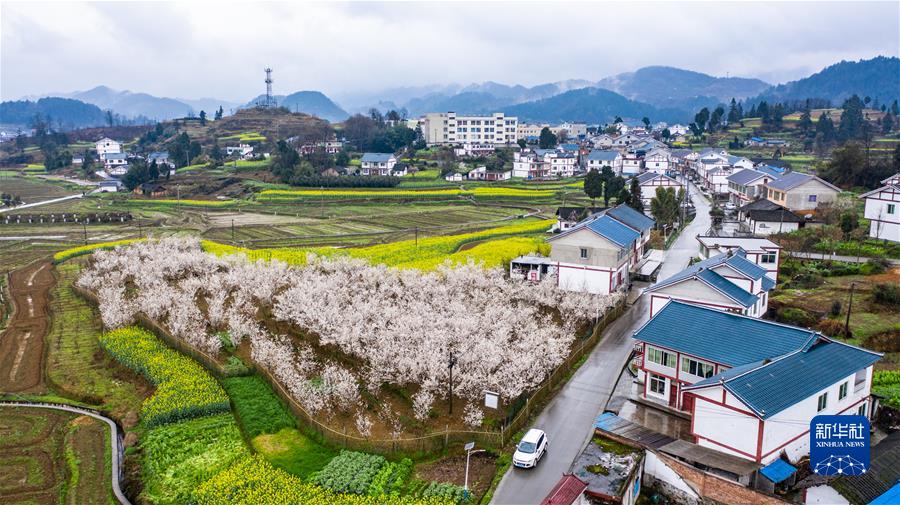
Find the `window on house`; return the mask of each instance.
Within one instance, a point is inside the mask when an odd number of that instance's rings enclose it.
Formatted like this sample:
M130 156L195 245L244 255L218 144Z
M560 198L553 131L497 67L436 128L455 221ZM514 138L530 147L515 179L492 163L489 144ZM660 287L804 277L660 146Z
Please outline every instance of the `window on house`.
M648 348L647 357L648 361L668 367L672 368L676 368L676 360L674 354L655 348Z
M887 214L894 214L896 210L896 205L894 204L887 204L887 211L886 209Z
M818 399L817 408L817 412L819 412L823 410L827 407L827 392L819 396Z
M817 195L812 194L814 195L808 195L808 201L811 202L816 202L817 200Z
M864 416L866 415L866 408L867 404L866 403L862 403L864 404L860 405L857 411L857 415Z
M774 264L776 261L776 253L765 253L760 256L760 262L763 264Z
M586 248L580 248L580 258L583 259L587 259L588 257L588 249Z
M714 366L711 364L701 362L685 357L682 360L682 372L688 373L697 376L708 378L712 376L714 371Z
M666 385L666 381L665 377L654 374L650 374L650 382L649 386L651 392L660 395L665 395Z
M863 369L856 372L854 380L854 392L858 392L864 388L866 383L866 369Z
M847 395L848 391L849 382L845 382L839 386L839 400L840 400L844 399Z

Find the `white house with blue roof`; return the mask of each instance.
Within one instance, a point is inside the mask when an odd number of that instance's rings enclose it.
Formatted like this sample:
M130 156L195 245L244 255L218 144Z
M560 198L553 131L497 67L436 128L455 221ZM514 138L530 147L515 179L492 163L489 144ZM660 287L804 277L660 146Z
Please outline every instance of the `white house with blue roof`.
M775 287L775 281L767 275L767 270L747 259L745 250L737 248L694 264L680 272L647 288L645 292L649 297L649 309L651 319L671 301L675 300L759 318L767 312L769 292Z
M364 153L361 159L360 172L361 175L386 176L391 175L397 160L395 156L391 153Z
M883 355L834 340L812 330L716 310L673 300L633 334L637 342L639 377L644 383L643 396L691 413L691 434L696 444L767 465L783 455L793 462L809 454L809 422L817 415L871 415L871 386L873 366Z
M609 166L617 176L622 174L622 156L620 152L616 150L602 150L594 149L587 155L586 162L587 171L594 170L601 172L604 166Z
M563 290L608 294L627 287L630 283L629 270L643 255L644 248L654 221L624 204L587 218L564 232L550 238L551 252L550 258L557 271L557 283Z

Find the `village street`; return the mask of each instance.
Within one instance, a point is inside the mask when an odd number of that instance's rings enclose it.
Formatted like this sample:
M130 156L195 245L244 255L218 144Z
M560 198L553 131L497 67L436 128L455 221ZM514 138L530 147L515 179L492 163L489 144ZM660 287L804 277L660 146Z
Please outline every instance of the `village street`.
M633 346L632 335L649 317L648 301L641 295L630 308L604 331L600 342L569 382L565 384L532 425L547 432L550 443L547 455L536 468L527 470L512 468L504 476L491 502L500 505L516 505L537 504L548 494L564 473L568 472L575 459L589 441L593 431L592 426L598 414L604 410L615 388L619 377L630 357ZM665 255L665 260L658 277L661 280L683 269L691 257L698 254L697 235L705 233L710 228L709 201L691 185L690 196L697 210L696 218L685 229Z

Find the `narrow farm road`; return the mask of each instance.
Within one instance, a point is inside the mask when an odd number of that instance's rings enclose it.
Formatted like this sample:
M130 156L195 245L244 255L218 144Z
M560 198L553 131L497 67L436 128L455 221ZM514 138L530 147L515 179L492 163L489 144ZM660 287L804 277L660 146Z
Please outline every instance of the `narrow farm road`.
M0 403L0 407L16 407L39 408L59 410L88 416L103 422L107 424L110 430L111 466L111 483L113 491L120 504L125 505L131 505L131 503L121 490L120 480L123 473L122 460L124 456L124 450L118 426L111 420L101 415L94 411L68 405L59 404L21 402L8 402L4 401Z
M0 213L9 212L14 210L18 210L50 204L57 203L79 198L82 198L83 194L76 194L67 196L37 202L29 203L3 209L0 209Z
M642 295L622 316L605 329L600 342L569 382L564 385L532 425L547 432L550 443L548 454L536 468L527 470L512 468L505 474L491 502L498 505L521 505L538 504L547 495L563 474L568 472L575 459L593 435L593 423L599 413L606 408L621 373L629 360L633 346L632 335L649 317L648 301ZM692 186L690 196L697 210L697 217L685 229L668 250L658 279L662 280L686 267L690 257L699 253L695 236L706 232L710 227L709 201Z

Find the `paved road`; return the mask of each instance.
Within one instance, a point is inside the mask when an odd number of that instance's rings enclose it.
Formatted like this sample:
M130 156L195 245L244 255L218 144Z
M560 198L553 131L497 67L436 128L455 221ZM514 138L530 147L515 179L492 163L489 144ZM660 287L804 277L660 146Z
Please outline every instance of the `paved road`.
M853 263L864 263L870 260L870 258L863 256L859 257L807 252L791 251L782 251L794 258L829 260ZM887 261L893 265L900 265L900 259L887 259Z
M120 480L123 473L121 459L124 453L117 425L111 420L93 411L67 405L58 404L20 402L0 402L0 407L15 407L42 408L66 411L79 414L86 415L106 423L110 429L111 445L111 482L113 491L120 504L125 505L131 505L131 503L121 490L120 484Z
M575 459L589 441L593 431L593 422L609 401L622 370L629 360L633 346L632 334L647 320L649 313L647 298L642 296L625 313L605 330L601 341L585 363L559 392L534 422L534 426L547 432L550 443L548 454L536 468L527 470L511 468L502 479L491 502L500 505L520 505L537 504L546 496L564 473L568 472ZM659 276L661 280L683 269L691 257L698 254L698 243L694 237L707 231L710 225L709 202L692 186L691 197L697 209L697 215L666 253L666 258Z

